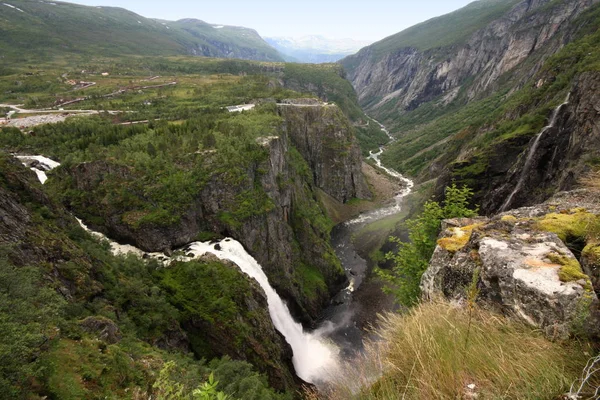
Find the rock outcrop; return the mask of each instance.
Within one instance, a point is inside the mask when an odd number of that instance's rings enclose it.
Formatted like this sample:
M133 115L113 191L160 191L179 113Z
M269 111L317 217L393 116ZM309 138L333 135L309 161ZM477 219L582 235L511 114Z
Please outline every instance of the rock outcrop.
M550 337L565 337L582 322L582 316L595 311L597 299L589 277L583 272L580 264L570 248L578 240L585 240L587 233L582 227L599 223L597 215L580 208L568 208L569 204L559 200L533 207L519 209L490 218L444 220L443 230L428 268L422 278L421 285L423 296L429 300L441 296L450 299L464 301L474 276L478 276L477 285L480 292L476 301L485 307L517 318L528 324L541 329Z
M340 202L344 203L354 198L369 199L371 194L361 170L361 154L350 123L338 107L332 105L312 104L297 100L288 105L279 105L278 109L285 122L285 131L291 142L302 155L309 165L313 174L313 183Z

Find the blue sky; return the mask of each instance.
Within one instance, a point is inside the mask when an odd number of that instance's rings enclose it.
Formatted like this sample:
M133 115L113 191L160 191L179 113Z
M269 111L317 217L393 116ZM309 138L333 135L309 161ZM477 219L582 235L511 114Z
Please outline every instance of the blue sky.
M473 0L297 0L281 0L277 1L265 0L206 0L191 1L179 0L159 1L137 0L74 0L75 3L98 6L116 6L125 8L147 17L174 20L185 18L196 18L212 23L243 26L256 29L262 36L287 36L296 37L314 34L335 38L349 38L376 41L427 19L461 8Z

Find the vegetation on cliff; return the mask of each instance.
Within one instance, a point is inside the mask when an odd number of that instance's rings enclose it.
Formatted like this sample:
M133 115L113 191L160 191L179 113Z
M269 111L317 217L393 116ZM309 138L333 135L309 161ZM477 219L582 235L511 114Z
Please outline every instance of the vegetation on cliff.
M263 340L269 326L275 338L268 343L274 347L278 339L265 307L249 310L246 303L252 298L265 303L262 293L257 295L247 278L234 266L207 260L163 270L160 264L135 257L112 256L106 243L100 243L85 232L65 210L46 196L33 174L2 151L0 155L1 213L0 234L2 241L0 261L0 354L2 374L0 385L5 398L22 398L36 395L67 399L96 398L135 398L153 395L159 390L154 385L164 364L172 361L179 372L172 377L180 384L194 389L211 374L228 385L218 388L237 398L287 398L269 388L265 378L247 363L225 358L208 363L200 360L230 354L241 360L252 351L245 340L254 335L256 340ZM218 340L227 343L232 353L223 347L219 352L218 343L212 338L212 346L189 347L189 343L207 343L203 333L186 326L190 311L185 308L181 294L173 289L173 278L185 268L195 270L194 288L219 288L212 291L206 289L194 301L194 310L201 310L196 318L211 322L212 317L238 321L230 341L224 331ZM285 375L283 365L273 369L257 360L268 351L262 344L250 358L263 373L276 370ZM282 390L294 387L289 374L284 380L270 380ZM249 321L242 340L234 340L240 320ZM266 363L276 362L276 357L263 358ZM267 393L268 397L260 397L251 393ZM218 312L207 315L206 311L217 308Z
M470 208L469 202L473 192L467 187L458 188L455 184L445 189L445 199L443 205L431 200L426 202L423 207L423 211L416 217L405 222L409 232L408 237L409 241L405 242L395 237L390 238L398 247L398 251L387 253L386 258L392 260L393 264L392 269L378 269L377 273L386 283L385 290L395 295L397 301L404 306L413 306L419 301L421 277L429 265L429 261L436 245L441 223L444 219L464 217L474 217L478 210Z

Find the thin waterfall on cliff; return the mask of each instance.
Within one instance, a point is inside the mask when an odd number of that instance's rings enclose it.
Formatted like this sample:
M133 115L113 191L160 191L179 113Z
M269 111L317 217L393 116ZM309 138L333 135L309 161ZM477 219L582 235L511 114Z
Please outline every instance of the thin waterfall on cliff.
M188 246L191 252L197 256L207 253L211 253L222 259L234 262L243 272L257 281L264 291L267 297L269 312L275 327L286 339L293 351L293 362L298 376L308 382L315 383L326 380L328 374L334 372L337 366L337 349L331 344L324 342L318 335L305 332L301 324L295 321L291 315L287 306L271 286L266 275L259 264L251 255L247 253L242 245L233 239L227 238L217 244L196 242Z
M228 237L218 244L207 242L195 242L188 245L186 253L192 253L195 257L199 257L206 253L211 253L223 260L228 260L236 264L244 273L257 281L266 294L270 316L275 327L285 338L292 348L293 352L293 362L298 376L307 382L314 383L327 381L327 376L337 371L338 361L338 350L333 344L323 341L318 333L308 333L304 331L302 325L293 319L287 306L271 286L266 275L259 264L250 254L246 252L242 244ZM47 179L46 172L59 166L60 164L48 158L41 156L16 156L20 161L34 171L43 185ZM77 219L82 227L93 235L101 239L109 241L113 254L118 255L131 252L141 257L145 252L131 245L122 245L111 240L102 234L90 230L81 220ZM178 256L174 258L168 257L161 253L150 253L150 257L158 259L167 265L173 260L186 262L194 258Z
M536 137L532 145L529 150L528 154L519 179L514 189L500 208L500 212L505 211L511 203L516 193L520 191L525 180L528 175L535 154L542 138L547 131L555 126L558 115L561 109L569 103L570 93L566 97L565 101L556 108L553 113L550 121L548 125L544 127Z

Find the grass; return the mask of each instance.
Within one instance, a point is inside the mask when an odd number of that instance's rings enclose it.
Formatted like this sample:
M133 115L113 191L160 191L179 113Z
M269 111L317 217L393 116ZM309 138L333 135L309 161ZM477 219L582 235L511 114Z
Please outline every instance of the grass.
M587 358L580 347L551 342L529 328L477 308L470 314L466 308L458 308L448 303L428 303L417 306L405 315L391 314L383 317L378 333L381 340L371 343L363 362L354 362L337 380L326 399L421 399L425 400L471 398L474 393L480 399L552 399L567 391L586 364Z

